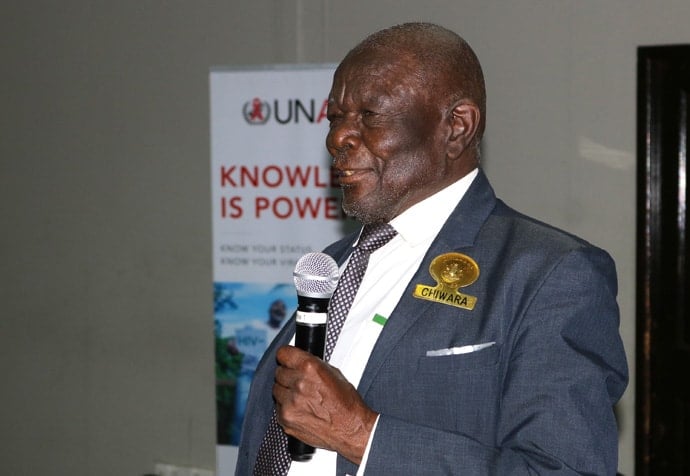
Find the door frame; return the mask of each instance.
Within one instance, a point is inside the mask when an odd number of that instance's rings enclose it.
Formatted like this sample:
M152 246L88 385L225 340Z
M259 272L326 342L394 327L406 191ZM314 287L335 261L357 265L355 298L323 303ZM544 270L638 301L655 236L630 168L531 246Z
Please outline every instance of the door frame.
M684 424L668 417L666 422L659 414L664 401L658 399L661 384L667 383L660 376L668 371L656 357L654 351L656 347L670 353L663 345L670 341L669 330L686 315L686 302L678 288L687 284L685 249L689 249L686 231L687 219L685 212L687 201L687 144L682 144L688 128L688 94L679 93L677 125L662 121L668 115L669 94L673 93L666 85L677 86L674 68L686 61L690 66L690 45L638 47L637 80L637 208L636 345L636 397L635 474L645 476L661 473L661 468L675 467L677 454L676 426ZM678 261L670 273L668 245L669 241L675 245ZM679 129L677 150L667 150L669 133ZM675 219L676 229L668 225ZM669 287L676 287L669 293Z

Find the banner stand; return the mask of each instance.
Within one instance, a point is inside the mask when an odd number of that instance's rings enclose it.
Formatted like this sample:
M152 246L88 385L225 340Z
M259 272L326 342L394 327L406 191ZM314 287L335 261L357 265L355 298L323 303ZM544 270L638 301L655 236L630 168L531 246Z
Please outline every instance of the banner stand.
M217 475L222 476L233 475L247 395L256 366L271 340L296 309L297 302L291 275L296 262L305 253L322 250L326 245L342 237L347 227L354 228L354 223L344 219L340 202L340 192L332 179L329 155L324 145L329 123L326 118L327 98L335 65L275 65L262 67L211 70L210 77L214 308L217 427Z

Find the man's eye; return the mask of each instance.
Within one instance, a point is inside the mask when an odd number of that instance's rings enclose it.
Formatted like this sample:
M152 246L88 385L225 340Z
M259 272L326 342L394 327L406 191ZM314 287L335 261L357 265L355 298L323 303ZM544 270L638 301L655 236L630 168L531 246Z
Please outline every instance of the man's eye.
M373 111L369 110L366 110L361 113L361 120L367 125L372 125L376 122L377 122L379 118L379 114Z

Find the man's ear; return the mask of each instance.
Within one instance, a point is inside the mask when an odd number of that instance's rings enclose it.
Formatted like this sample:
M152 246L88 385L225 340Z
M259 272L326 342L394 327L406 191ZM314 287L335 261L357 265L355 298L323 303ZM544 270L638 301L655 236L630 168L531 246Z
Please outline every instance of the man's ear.
M481 113L478 106L468 99L462 99L455 103L451 110L449 119L451 128L451 132L448 141L448 154L450 158L459 158L467 148L473 143L478 130L481 119Z

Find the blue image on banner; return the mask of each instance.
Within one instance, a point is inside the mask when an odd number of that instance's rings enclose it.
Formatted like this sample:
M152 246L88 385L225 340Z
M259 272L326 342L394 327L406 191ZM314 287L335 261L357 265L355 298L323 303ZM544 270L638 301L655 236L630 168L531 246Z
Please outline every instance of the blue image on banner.
M229 282L214 282L215 359L216 381L217 439L218 445L238 445L249 390L254 373L261 358L270 343L297 307L297 298L293 284L280 284Z

